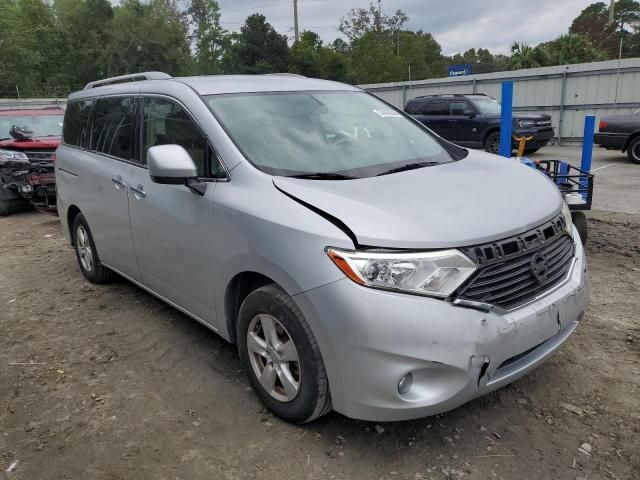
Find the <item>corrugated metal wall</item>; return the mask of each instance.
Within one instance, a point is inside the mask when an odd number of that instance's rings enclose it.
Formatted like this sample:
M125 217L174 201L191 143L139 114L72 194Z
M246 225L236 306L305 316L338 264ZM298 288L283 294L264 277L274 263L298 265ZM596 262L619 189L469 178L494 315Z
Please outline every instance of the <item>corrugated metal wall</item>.
M500 100L502 80L514 81L514 111L543 112L551 114L556 133L556 141L567 143L582 141L585 114L600 116L610 113L625 113L640 109L640 58L621 60L618 75L618 60L609 61L484 74L407 82L361 85L360 87L401 108L409 99L422 95L446 93L484 93Z

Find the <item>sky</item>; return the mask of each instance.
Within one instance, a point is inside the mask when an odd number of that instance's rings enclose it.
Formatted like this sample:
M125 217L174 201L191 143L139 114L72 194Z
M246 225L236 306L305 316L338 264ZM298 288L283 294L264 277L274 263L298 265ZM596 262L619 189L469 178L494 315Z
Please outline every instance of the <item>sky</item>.
M553 39L567 31L573 19L587 6L595 0L393 0L382 0L383 11L391 13L397 9L403 10L410 17L406 28L431 32L442 47L446 56L472 48L487 48L494 53L509 53L511 44L515 41L523 41L531 45ZM263 14L276 30L293 38L293 0L218 0L221 8L221 25L232 32L238 30L248 15L258 12ZM369 6L369 0L298 0L298 11L300 32L306 29L316 31L326 42L342 36L337 28L341 18L346 16L351 8Z

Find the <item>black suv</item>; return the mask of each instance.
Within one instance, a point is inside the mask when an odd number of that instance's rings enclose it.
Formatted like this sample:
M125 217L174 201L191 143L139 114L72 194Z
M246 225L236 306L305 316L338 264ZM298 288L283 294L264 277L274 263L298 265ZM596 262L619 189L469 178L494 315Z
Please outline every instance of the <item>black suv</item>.
M442 137L458 145L473 148L482 148L491 153L499 154L500 134L500 120L501 106L498 101L484 94L450 94L448 95L433 95L417 97L407 102L404 111L414 117ZM513 118L512 131L513 136L533 136L526 144L525 153L532 153L545 146L554 135L550 116L543 114L515 114ZM515 139L512 144L513 148L518 148Z

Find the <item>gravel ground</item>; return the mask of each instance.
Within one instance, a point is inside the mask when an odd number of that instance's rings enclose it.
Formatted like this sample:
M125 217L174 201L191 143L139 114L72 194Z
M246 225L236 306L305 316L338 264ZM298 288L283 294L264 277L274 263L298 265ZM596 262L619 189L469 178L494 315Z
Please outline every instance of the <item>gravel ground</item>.
M32 212L0 219L0 479L372 479L640 479L640 216L597 212L591 218L588 251L594 296L584 321L563 351L528 376L507 387L446 414L409 422L376 424L351 420L334 413L303 427L288 425L263 410L242 375L234 346L124 280L103 286L90 285L80 274L71 248L64 241L57 218Z

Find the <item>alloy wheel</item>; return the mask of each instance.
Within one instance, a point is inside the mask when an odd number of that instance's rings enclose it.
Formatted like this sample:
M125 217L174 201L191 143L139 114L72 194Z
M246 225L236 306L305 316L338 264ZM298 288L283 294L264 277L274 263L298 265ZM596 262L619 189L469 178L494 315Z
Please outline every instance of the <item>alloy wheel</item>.
M77 229L76 236L76 241L79 259L81 264L85 271L90 272L93 270L94 264L93 252L87 231L85 230L84 226L80 225Z
M636 142L632 150L632 154L636 162L640 162L640 142Z
M252 319L247 332L247 346L250 363L259 383L268 394L277 400L283 402L290 402L296 397L300 389L301 374L298 353L291 337L285 328L277 319L267 314L259 314Z

